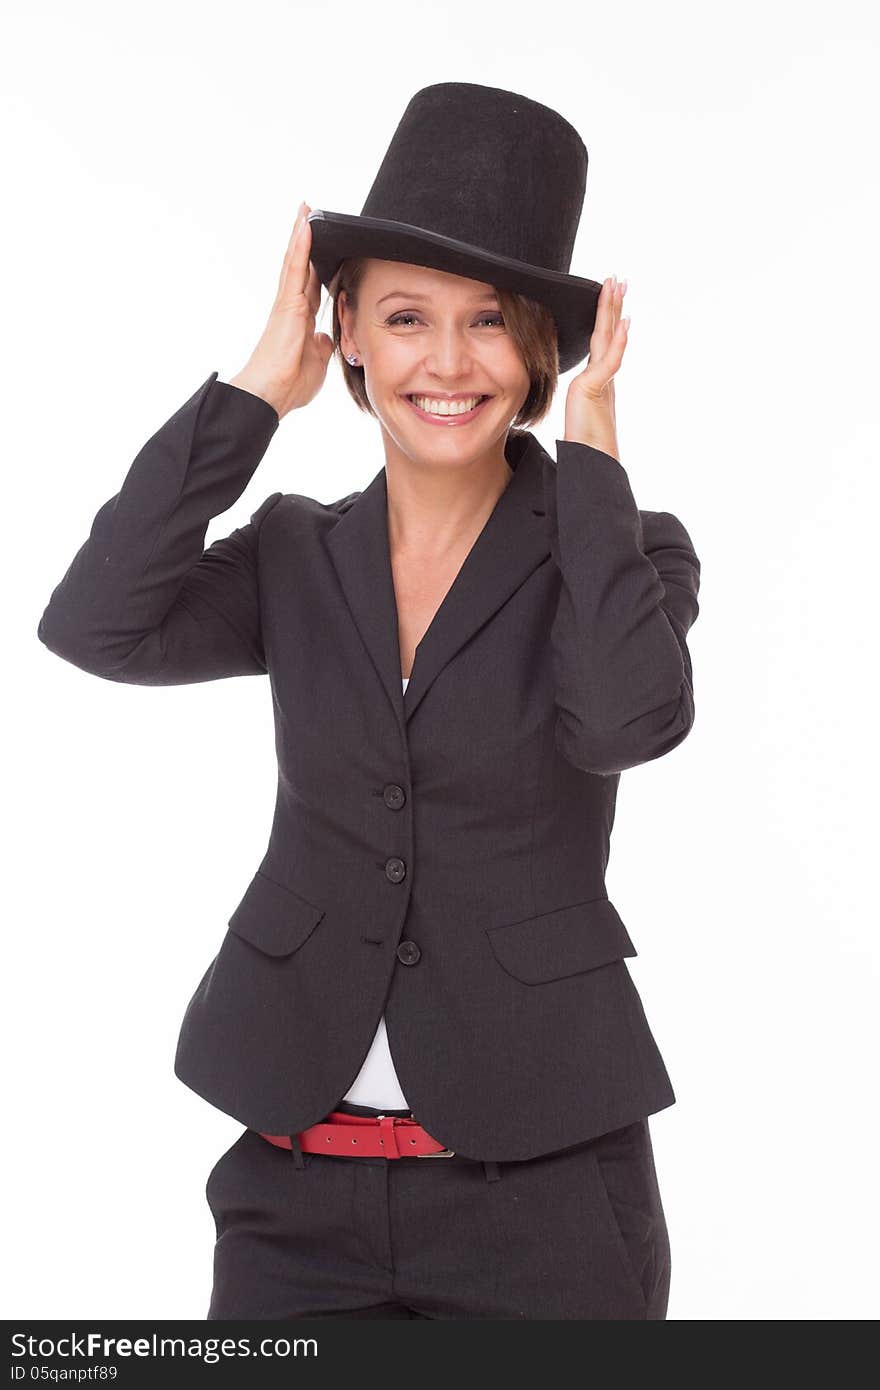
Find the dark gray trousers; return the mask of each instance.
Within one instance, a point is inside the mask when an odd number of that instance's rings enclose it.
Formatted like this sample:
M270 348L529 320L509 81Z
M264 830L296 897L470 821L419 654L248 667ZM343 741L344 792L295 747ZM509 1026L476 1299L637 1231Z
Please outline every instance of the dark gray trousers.
M394 1159L291 1153L246 1129L216 1163L207 1180L206 1197L216 1224L212 1294L207 1319L288 1319L331 1316L385 1318L627 1320L665 1319L670 1285L670 1250L647 1117L580 1145L526 1161L487 1164L462 1157ZM335 1108L352 1114L375 1115L378 1109L341 1102ZM388 1110L381 1113L409 1116L411 1112Z

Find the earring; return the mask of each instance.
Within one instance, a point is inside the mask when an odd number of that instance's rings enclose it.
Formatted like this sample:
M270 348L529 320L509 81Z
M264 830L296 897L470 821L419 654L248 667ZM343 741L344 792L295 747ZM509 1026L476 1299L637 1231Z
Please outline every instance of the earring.
M346 356L346 360L351 366L355 366L357 363L357 356L354 354Z

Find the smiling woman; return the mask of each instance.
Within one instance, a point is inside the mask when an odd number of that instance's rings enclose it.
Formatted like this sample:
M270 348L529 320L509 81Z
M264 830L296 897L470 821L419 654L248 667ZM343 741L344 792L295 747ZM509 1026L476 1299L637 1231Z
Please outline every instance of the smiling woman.
M36 632L49 651L111 683L164 686L256 674L270 679L279 782L269 841L183 1016L173 1067L179 1080L247 1128L213 1167L204 1192L217 1227L210 1320L323 1316L521 1319L664 1319L671 1259L647 1119L676 1099L626 961L636 950L604 884L619 773L670 753L695 720L688 631L697 615L700 565L686 529L672 512L640 511L616 451L612 386L627 340L619 319L623 289L568 273L586 183L587 149L560 113L513 91L453 82L422 89L411 100L360 217L300 205L265 328L244 367L229 383L212 374L142 447L53 590ZM282 419L316 399L335 351L354 402L378 422L385 462L360 490L327 502L300 491L270 493L245 523L206 547L206 528L244 494ZM559 379L589 353L590 364L568 385L565 434L552 456L527 429L546 415ZM322 285L334 299L333 337L315 330Z
M550 309L520 293L427 269L424 276L437 284L445 279L474 289L468 315L474 334L490 340L508 334L528 376L528 391L512 420L512 428L527 429L540 422L549 411L558 382L559 362L556 324ZM343 260L328 289L333 303L332 339L348 391L360 409L376 416L367 394L363 366L350 364L342 347L343 321L346 308L356 315L361 309L383 317L388 331L401 336L418 334L441 306L443 300L411 290L383 294L385 315L381 315L379 298L368 292L376 277L367 272L384 265L398 284L402 273L417 274L422 268L360 257ZM425 394L444 395L425 388ZM451 393L451 399L466 393Z

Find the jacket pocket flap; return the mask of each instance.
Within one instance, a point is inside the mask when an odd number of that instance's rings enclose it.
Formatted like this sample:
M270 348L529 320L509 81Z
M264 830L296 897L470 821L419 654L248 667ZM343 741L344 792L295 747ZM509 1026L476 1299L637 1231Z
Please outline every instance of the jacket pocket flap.
M277 883L258 870L249 885L242 899L229 920L229 929L269 955L284 955L292 952L302 945L324 915L324 911L288 888Z
M623 922L610 900L606 897L574 904L513 923L485 929L496 959L506 971L520 981L531 984L553 980L586 971L637 953Z

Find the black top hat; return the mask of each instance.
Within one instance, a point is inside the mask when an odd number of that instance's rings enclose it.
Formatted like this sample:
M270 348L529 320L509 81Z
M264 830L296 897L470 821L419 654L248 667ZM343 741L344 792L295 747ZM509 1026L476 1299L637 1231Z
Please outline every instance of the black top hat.
M344 259L357 256L409 262L443 270L528 295L550 308L558 329L559 370L564 373L586 357L602 285L568 273L585 194L588 152L576 129L553 109L515 92L469 83L449 82L425 87L412 97L398 125L359 216L316 209L309 214L312 239L310 257L325 288Z

